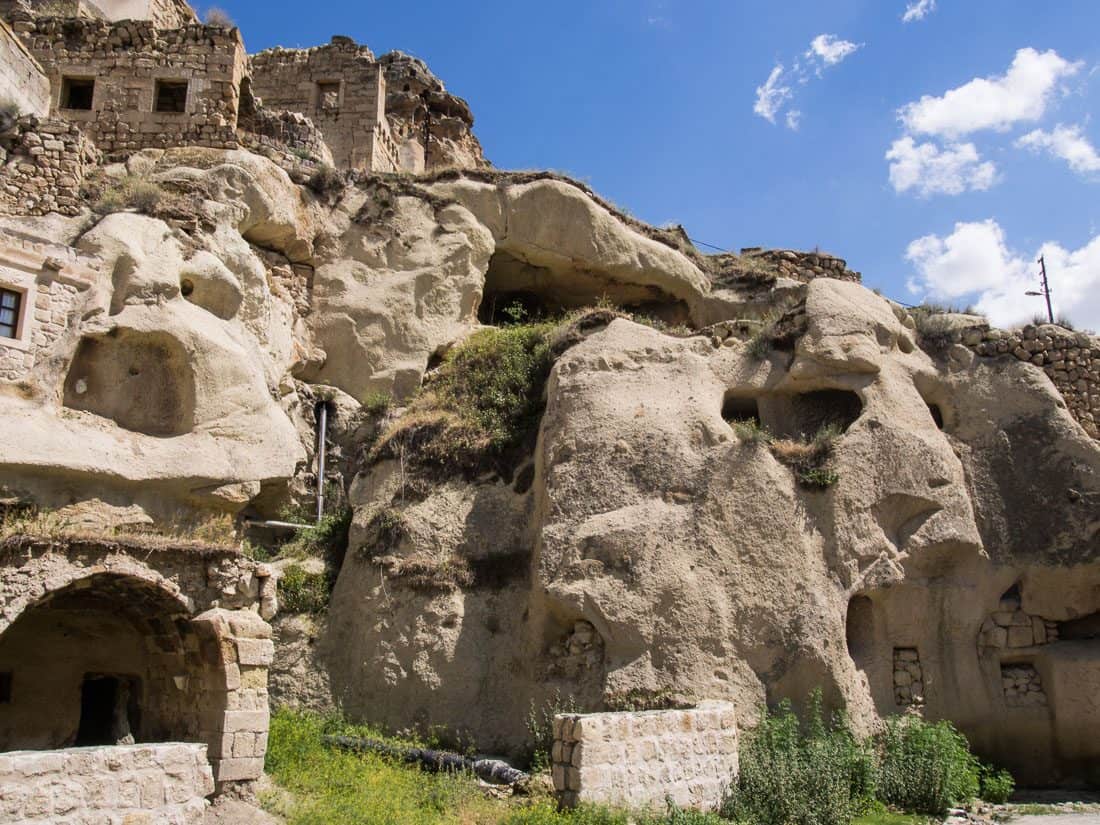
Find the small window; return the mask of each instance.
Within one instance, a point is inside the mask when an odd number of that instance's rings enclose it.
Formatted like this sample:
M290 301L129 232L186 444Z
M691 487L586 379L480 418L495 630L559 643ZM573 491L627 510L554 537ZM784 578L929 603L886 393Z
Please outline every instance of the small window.
M155 85L154 111L164 113L182 113L186 111L188 85L187 81L158 81Z
M13 676L12 672L0 672L0 704L10 704L12 701L12 690Z
M74 110L92 110L95 84L94 79L86 78L65 77L62 81L60 108Z
M0 288L0 337L14 339L18 337L20 313L23 301L22 293L7 289Z
M340 82L328 82L324 83L318 83L318 108L325 110L334 110L339 108L340 86Z

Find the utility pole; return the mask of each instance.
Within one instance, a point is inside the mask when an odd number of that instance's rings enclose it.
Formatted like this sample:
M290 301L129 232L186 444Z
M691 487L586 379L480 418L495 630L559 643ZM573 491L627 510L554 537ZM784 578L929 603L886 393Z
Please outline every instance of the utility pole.
M1041 296L1045 297L1046 304L1049 323L1054 325L1054 318L1050 296L1051 292L1049 285L1045 264L1045 256L1040 256L1038 262L1041 268L1040 272L1042 291L1027 291L1025 294L1029 296Z

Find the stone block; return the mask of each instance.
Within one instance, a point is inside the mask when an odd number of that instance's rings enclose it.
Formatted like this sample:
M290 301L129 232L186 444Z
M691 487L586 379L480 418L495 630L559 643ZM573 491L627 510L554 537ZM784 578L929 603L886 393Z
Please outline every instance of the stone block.
M1007 646L1013 648L1030 647L1034 642L1033 632L1030 623L1026 626L1012 626L1007 629Z

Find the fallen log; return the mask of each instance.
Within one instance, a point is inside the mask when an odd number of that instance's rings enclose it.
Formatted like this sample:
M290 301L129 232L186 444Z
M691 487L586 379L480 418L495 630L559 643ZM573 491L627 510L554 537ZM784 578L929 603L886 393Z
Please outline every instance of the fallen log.
M353 752L372 753L419 766L433 772L452 772L469 771L485 782L497 785L514 785L527 783L529 775L500 760L471 758L448 752L409 746L400 746L373 739L343 736L325 736L322 740L325 745Z

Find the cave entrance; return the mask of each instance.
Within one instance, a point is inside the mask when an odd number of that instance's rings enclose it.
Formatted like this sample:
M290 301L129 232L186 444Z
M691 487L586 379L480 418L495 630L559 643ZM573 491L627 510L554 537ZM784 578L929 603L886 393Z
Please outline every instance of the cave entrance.
M1084 617L1058 623L1058 639L1079 641L1086 640L1100 640L1100 611Z
M868 596L857 595L852 597L848 604L846 619L846 641L848 653L859 669L865 669L873 658L874 644L873 609L873 603Z
M490 259L477 318L482 324L504 325L534 321L558 316L567 310L608 304L673 325L690 324L690 313L685 302L654 286L623 283L604 273L566 265L550 267L530 262L503 250L497 250Z
M141 691L138 677L86 674L81 685L81 705L79 726L75 744L81 746L115 745L134 742L133 731L140 728L140 711L138 700Z
M756 399L752 397L727 394L723 404L722 413L722 418L729 423L741 421L750 421L759 426L761 421L759 405Z

